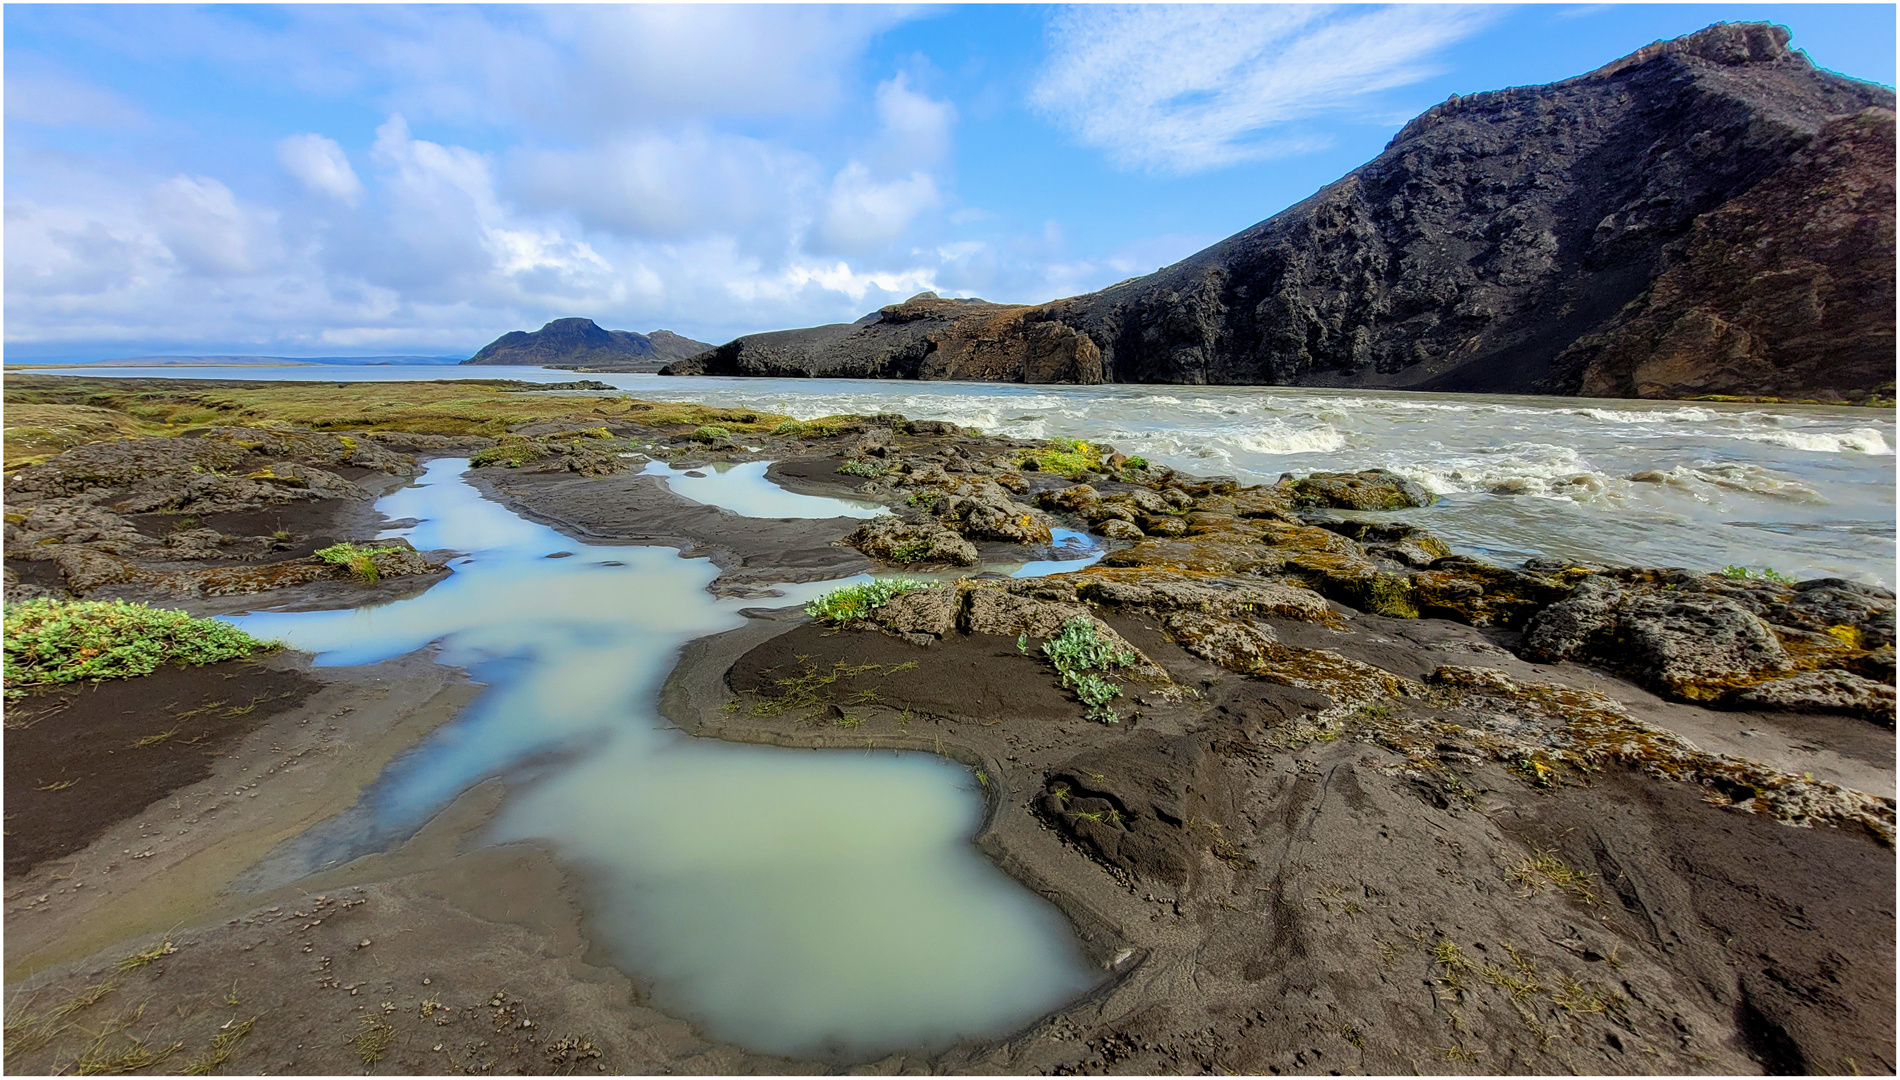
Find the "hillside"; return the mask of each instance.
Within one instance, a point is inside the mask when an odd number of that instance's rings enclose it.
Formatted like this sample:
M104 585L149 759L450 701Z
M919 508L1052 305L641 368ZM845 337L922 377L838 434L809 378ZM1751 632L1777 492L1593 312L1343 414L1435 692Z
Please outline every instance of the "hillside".
M1173 266L1095 293L1028 307L942 299L928 293L850 324L744 337L665 369L665 373L1094 382L1305 385L1666 397L1723 394L1860 399L1892 396L1894 341L1894 91L1817 69L1778 25L1718 24L1560 83L1451 98L1408 123L1377 158L1294 206Z
M699 354L713 346L660 329L650 334L605 330L587 318L563 318L546 323L538 332L511 331L490 343L462 364L473 365L533 365L595 371L656 371L663 365Z

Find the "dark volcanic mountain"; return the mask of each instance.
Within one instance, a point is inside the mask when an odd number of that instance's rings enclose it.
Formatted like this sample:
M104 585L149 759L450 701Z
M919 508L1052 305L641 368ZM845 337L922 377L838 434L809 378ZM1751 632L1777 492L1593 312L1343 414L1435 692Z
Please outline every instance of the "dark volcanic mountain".
M1249 383L1668 397L1707 394L1844 397L1891 396L1894 379L1894 91L1817 69L1778 25L1719 24L1560 83L1453 98L1408 123L1377 158L1286 211L1168 268L1091 294L1031 307L945 300L926 293L851 324L747 336L664 370L674 373L1098 382Z
M712 349L711 345L658 329L650 335L627 331L606 331L587 318L565 318L551 321L535 332L513 331L493 341L463 363L473 365L503 364L530 365L603 371L656 371L663 365Z

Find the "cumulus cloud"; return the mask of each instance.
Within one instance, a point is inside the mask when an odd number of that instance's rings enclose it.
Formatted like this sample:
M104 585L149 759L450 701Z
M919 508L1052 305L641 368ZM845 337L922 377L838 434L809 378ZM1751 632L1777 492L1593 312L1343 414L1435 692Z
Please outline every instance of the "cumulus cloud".
M1082 7L1062 9L1050 22L1050 59L1031 90L1031 104L1085 144L1101 149L1122 167L1163 172L1190 173L1245 161L1304 152L1323 144L1288 127L1300 120L1365 105L1378 92L1414 83L1439 72L1434 58L1445 47L1475 33L1496 16L1488 9L1431 5L1336 8L1286 5Z
M300 134L281 140L277 146L277 158L281 166L309 191L353 207L361 200L364 189L341 146L333 140L317 134Z
M862 255L886 247L904 235L919 215L942 204L943 197L932 169L949 156L956 113L950 102L934 100L910 88L907 76L899 75L878 85L874 99L880 126L864 160L853 159L833 177L814 238L824 251Z

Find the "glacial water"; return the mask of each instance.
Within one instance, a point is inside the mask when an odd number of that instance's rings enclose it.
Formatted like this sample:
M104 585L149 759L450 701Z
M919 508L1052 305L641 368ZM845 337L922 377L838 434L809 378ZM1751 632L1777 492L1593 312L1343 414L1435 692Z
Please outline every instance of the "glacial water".
M317 654L319 666L364 664L437 643L441 662L466 667L489 688L473 706L387 770L358 807L291 846L305 871L394 844L479 780L502 778L511 792L483 841L543 840L584 873L583 901L591 935L670 1012L693 1019L711 1034L764 1052L853 1056L941 1047L962 1036L1003 1034L1085 990L1096 977L1057 910L997 870L971 845L983 805L969 770L930 755L744 746L685 736L656 713L657 693L686 641L741 625L740 609L762 601L717 599L706 590L718 570L668 548L583 545L486 501L460 478L466 462L440 458L417 481L377 503L381 513L418 524L388 532L424 549L460 550L451 576L414 598L350 611L251 614L234 620L248 630ZM699 493L763 506L777 488L757 478ZM785 586L783 603L800 602L838 583ZM798 505L833 517L853 507Z
M1462 551L1512 563L1540 553L1606 563L1678 566L1709 570L1731 565L1771 568L1800 577L1839 575L1892 586L1895 581L1895 419L1893 410L1260 387L1114 386L1089 387L855 380L696 378L577 373L536 368L337 368L165 369L164 377L368 380L503 377L535 382L594 379L640 397L772 410L807 419L834 413L893 411L1024 438L1090 437L1188 472L1231 475L1248 482L1272 481L1284 472L1383 467L1404 474L1445 497L1434 507L1401 515L1432 529ZM152 377L154 369L92 369L86 376Z

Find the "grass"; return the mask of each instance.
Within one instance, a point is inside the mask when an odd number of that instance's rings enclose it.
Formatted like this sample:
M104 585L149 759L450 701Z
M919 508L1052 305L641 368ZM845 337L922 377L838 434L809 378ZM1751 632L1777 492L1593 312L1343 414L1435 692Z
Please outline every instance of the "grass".
M118 962L116 969L123 973L137 970L157 961L178 951L173 942L168 938L149 949L129 955Z
M824 622L839 623L868 618L871 613L898 596L923 589L934 587L936 583L904 578L888 578L840 587L824 594L807 604L805 610L809 616Z
M214 1036L206 1052L193 1058L183 1070L183 1075L207 1075L227 1062L238 1044L251 1033L258 1018L254 1016L241 1022L234 1022Z
M365 1066L370 1066L385 1056L395 1033L393 1027L377 1017L366 1016L361 1019L362 1028L351 1042L356 1054Z
M1090 620L1079 616L1066 621L1057 636L1043 643L1042 650L1060 674L1063 685L1073 690L1088 708L1088 717L1107 723L1117 723L1120 718L1108 703L1121 694L1121 687L1103 677L1102 672L1135 664L1135 653L1118 649L1102 638ZM1019 648L1027 647L1025 638L1019 638Z
M168 663L193 666L246 657L256 650L274 647L227 623L193 617L184 612L121 601L71 601L42 598L6 605L4 625L4 672L8 699L20 698L30 688L148 674Z
M794 711L810 710L814 715L828 705L836 703L836 684L841 680L866 675L885 677L914 669L917 665L915 661L888 666L873 664L853 665L839 659L831 668L820 670L806 656L796 658L801 666L796 674L772 679L769 690L761 690L751 712L754 716L771 717ZM850 694L842 704L869 705L879 700L877 694L872 690L861 690ZM838 722L841 727L857 727L864 718L842 717Z
M1796 579L1770 568L1763 568L1756 570L1740 565L1730 565L1724 567L1721 572L1722 576L1739 580L1761 580L1779 584L1790 585L1795 583Z
M733 432L769 432L790 418L749 409L641 401L616 395L545 395L508 380L492 379L388 383L289 382L243 387L210 385L156 388L149 381L20 374L6 379L6 469L20 468L77 445L126 438L177 434L193 426L272 426L283 424L319 431L356 430L499 437L520 424L560 420L632 422L652 426L722 426Z
M705 443L717 442L731 439L733 433L729 428L719 425L705 425L699 427L691 433L692 440Z
M1546 849L1537 849L1517 865L1509 874L1509 879L1521 889L1520 896L1527 898L1547 888L1553 888L1569 895L1587 906L1597 906L1602 903L1595 891L1588 876L1574 869L1553 852Z
M367 583L373 583L379 580L380 574L373 557L378 549L367 548L344 542L315 551L315 557L326 563L348 567L354 578Z
M835 471L840 474L871 478L882 476L887 471L885 467L879 464L859 459L849 459L839 465Z

